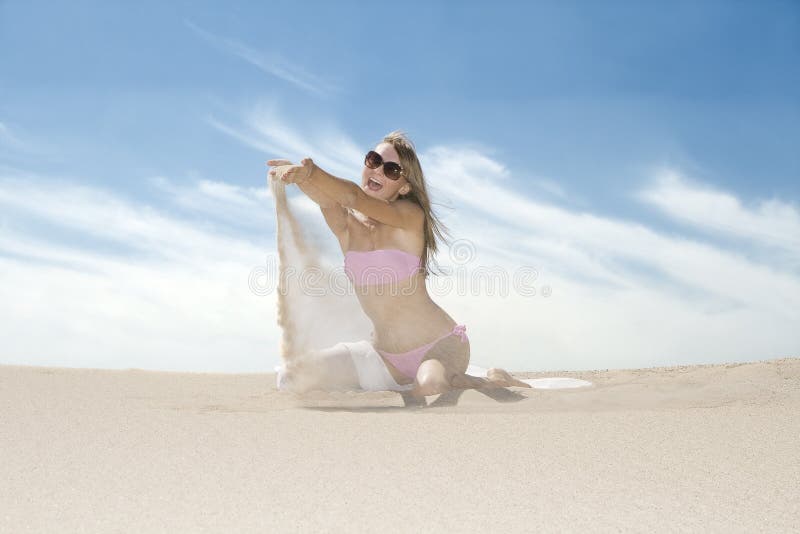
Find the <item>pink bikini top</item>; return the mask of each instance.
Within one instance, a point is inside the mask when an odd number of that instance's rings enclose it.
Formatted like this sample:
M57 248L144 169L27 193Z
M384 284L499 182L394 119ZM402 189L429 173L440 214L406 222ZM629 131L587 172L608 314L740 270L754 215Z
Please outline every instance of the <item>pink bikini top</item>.
M344 256L345 271L348 277L356 286L384 284L391 282L396 284L412 276L419 270L421 261L420 257L398 249L378 249L369 251L347 251Z

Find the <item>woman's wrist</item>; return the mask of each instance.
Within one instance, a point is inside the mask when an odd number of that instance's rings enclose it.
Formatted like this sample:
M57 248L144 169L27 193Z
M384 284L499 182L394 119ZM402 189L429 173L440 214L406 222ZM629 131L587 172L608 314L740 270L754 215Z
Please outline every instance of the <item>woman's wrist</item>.
M307 158L307 162L305 159L302 163L304 167L309 168L308 173L304 178L300 180L296 180L296 184L311 184L313 180L315 174L321 169L315 164L311 158Z

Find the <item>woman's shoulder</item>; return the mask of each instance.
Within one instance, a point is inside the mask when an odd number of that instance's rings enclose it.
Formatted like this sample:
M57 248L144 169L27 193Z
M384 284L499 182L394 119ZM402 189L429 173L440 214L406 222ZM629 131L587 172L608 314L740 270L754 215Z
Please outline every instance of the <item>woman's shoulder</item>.
M418 203L408 199L398 199L394 202L397 207L413 217L419 222L424 221L425 216L424 211Z

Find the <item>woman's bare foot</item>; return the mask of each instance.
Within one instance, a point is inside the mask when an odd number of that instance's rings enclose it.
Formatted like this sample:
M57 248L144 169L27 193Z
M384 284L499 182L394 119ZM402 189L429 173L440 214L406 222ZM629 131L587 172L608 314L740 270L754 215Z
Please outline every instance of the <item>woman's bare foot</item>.
M513 387L511 386L519 387L532 388L531 385L515 378L506 371L499 368L492 368L487 371L487 377L489 381L503 387Z

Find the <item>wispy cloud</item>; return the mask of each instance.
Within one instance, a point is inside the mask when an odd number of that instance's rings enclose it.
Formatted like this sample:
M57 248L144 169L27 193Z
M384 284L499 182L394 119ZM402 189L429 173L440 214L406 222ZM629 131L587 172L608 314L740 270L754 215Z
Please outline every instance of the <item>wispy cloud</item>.
M160 259L174 261L193 261L195 255L205 256L224 247L229 255L249 251L248 246L243 250L237 249L242 243L198 228L200 218L185 221L162 212L149 205L138 205L112 192L79 184L69 184L40 177L34 181L5 176L0 183L0 204L8 208L37 218L45 222L49 221L58 226L146 251L158 252ZM185 203L187 198L193 198L180 189L173 188L175 203ZM216 213L225 217L225 208L221 206ZM193 199L202 195L202 183Z
M341 88L335 84L309 72L301 66L291 62L274 51L264 52L254 49L235 39L219 36L200 27L196 24L188 20L183 20L186 25L203 38L216 47L238 57L255 66L264 72L276 77L304 90L321 97L327 97L334 93L341 92Z
M796 260L800 260L800 213L796 206L776 199L760 200L751 208L744 206L742 202L730 193L692 182L675 170L669 169L658 169L655 173L653 184L636 194L639 199L658 208L670 217L706 231L752 241L757 244L775 247L791 253Z
M430 150L433 175L442 177L442 186L450 196L457 198L462 205L504 222L522 233L520 245L524 246L534 240L540 243L568 243L592 257L592 262L600 268L635 275L639 269L623 265L626 261L647 267L674 281L696 289L737 299L750 298L741 295L740 281L747 280L749 284L765 284L760 288L771 292L783 289L797 289L796 280L791 274L776 272L767 255L758 263L714 245L679 236L663 235L641 223L570 210L529 199L485 176L479 161L471 154L443 147L436 147ZM772 226L772 221L766 220L753 232L766 233ZM737 275L734 279L727 280L719 275L720 271Z
M201 215L238 230L247 229L264 234L274 228L274 214L271 210L271 197L269 189L265 186L258 188L238 186L234 184L202 178L188 185L180 185L163 176L153 176L147 180L159 193L167 195L167 199L172 205L172 213L179 211L193 217ZM266 170L264 180L266 185Z
M306 156L313 157L314 161L335 174L350 177L360 176L361 163L368 148L352 140L349 136L330 124L318 123L305 135L291 125L291 121L282 116L278 106L274 102L264 101L250 109L241 125L231 125L210 117L206 119L211 126L242 143L263 153L268 158L286 158L296 163Z
M13 133L9 127L4 123L0 121L0 148L5 147L15 150L25 150L27 145Z
M555 182L547 179L535 179L533 181L534 185L543 190L557 197L562 198L567 198L567 195L562 186Z

